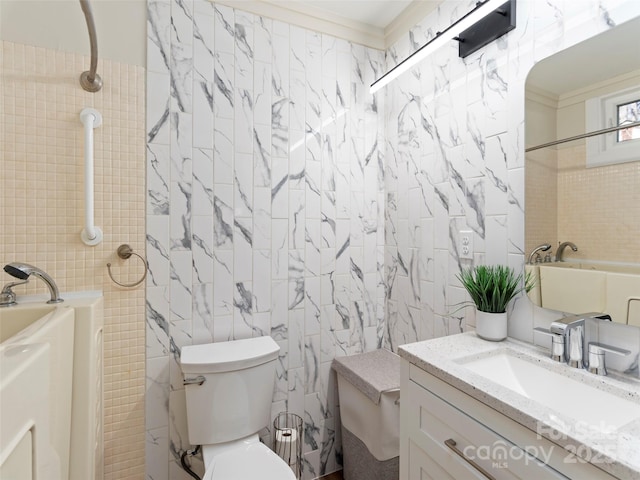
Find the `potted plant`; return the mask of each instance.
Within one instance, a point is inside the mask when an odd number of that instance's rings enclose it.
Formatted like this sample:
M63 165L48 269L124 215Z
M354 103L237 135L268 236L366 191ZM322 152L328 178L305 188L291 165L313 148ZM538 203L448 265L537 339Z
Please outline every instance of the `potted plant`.
M533 278L528 274L523 278L523 274L516 275L513 269L507 266L501 265L488 266L480 265L462 271L457 277L469 294L476 309L476 334L481 338L492 341L501 341L507 337L507 307L510 301L522 291L528 292L533 286Z

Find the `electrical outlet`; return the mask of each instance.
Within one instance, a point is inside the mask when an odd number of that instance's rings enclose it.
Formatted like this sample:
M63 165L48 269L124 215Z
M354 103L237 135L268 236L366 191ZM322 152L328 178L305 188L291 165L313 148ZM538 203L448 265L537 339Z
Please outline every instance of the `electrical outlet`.
M458 240L458 252L461 259L473 259L473 255L474 251L473 246L473 232L469 230L460 230Z

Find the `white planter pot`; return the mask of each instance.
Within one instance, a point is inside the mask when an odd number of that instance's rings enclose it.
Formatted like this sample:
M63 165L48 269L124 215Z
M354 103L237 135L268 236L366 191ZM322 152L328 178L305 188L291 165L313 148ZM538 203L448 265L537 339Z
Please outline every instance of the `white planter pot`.
M489 313L476 310L476 334L481 338L491 341L503 341L507 336L507 313Z

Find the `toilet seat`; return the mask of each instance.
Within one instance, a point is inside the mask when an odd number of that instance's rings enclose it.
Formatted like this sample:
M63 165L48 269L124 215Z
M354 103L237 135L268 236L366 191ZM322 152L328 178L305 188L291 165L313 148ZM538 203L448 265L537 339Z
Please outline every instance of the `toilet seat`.
M206 470L203 480L295 480L296 478L293 472L286 463L264 444L258 442L240 446L215 456Z

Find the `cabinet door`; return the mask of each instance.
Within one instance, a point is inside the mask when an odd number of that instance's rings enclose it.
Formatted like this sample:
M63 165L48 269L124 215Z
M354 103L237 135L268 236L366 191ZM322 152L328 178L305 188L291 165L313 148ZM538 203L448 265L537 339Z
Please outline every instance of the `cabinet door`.
M460 471L451 475L458 480L482 478L494 478L498 480L558 480L567 478L554 469L546 465L535 457L434 394L410 380L408 400L404 407L410 409L409 416L415 420L410 422L408 430L409 439L431 459L435 460L446 472ZM488 474L480 474L480 468Z

